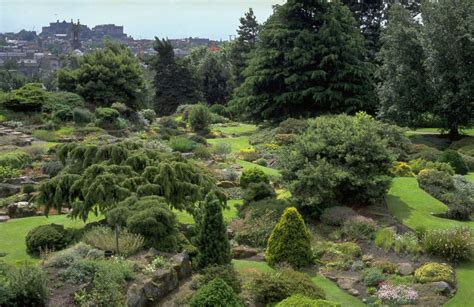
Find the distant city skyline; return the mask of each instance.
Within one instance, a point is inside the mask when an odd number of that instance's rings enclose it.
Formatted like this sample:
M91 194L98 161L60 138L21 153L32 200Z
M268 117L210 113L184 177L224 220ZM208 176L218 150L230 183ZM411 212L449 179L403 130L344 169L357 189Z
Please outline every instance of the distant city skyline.
M259 22L264 22L272 13L272 5L281 4L286 0L238 1L232 0L115 0L0 0L0 32L17 32L23 29L28 30L34 30L39 34L42 26L47 26L51 22L73 19L91 27L101 24L115 24L124 26L124 32L136 39L151 39L155 36L173 38L196 37L204 37L216 40L227 40L230 35L235 35L239 20L250 7L252 7Z

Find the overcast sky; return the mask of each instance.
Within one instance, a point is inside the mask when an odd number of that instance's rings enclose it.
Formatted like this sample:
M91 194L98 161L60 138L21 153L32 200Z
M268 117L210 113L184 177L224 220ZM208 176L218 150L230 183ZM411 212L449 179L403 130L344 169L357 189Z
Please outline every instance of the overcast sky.
M124 26L124 31L135 38L152 38L156 36L173 38L190 37L208 37L214 39L228 39L229 35L234 34L239 22L239 18L252 6L259 21L264 22L272 12L272 5L277 4L282 4L285 0L266 0L248 1L226 0L90 0L0 0L0 32L16 32L22 29L41 31L41 27L59 19L60 20L80 19L81 23L91 27L98 24L113 23Z

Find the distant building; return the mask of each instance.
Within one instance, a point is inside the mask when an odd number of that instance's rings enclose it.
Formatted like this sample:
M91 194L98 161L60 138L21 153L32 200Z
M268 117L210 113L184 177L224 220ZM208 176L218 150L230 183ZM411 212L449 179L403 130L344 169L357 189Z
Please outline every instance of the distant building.
M73 25L74 25L73 21L69 22L64 21L64 20L60 23L58 19L56 23L50 23L49 26L42 27L42 31L40 36L45 37L50 37L54 36L59 37L64 37L67 39L71 39L73 35ZM85 25L79 25L81 35L82 39L89 39L92 35L92 31Z
M113 24L104 24L102 25L98 25L92 28L93 34L97 37L102 37L107 36L118 39L126 38L128 36L124 33L123 26L117 26Z

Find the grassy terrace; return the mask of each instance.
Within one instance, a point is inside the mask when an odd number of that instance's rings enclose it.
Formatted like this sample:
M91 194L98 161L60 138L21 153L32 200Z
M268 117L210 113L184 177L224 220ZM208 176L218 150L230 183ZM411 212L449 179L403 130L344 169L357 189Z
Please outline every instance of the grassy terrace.
M431 196L419 187L415 178L395 178L392 186L387 196L387 204L391 213L404 224L412 229L422 226L428 229L450 228L456 226L467 226L474 230L474 222L463 222L444 219L431 215L434 213L441 213L447 211L447 206ZM472 285L474 281L474 262L466 262L456 268L456 273L458 290L456 294L445 306L453 307L472 306L472 297L474 297L474 289ZM474 173L470 173L465 177L474 182Z
M419 134L441 134L440 130L437 128L419 128L417 129L408 131L407 133L408 135ZM470 128L472 129L460 129L460 133L466 135L474 136L474 129Z
M343 307L352 307L365 306L360 300L350 295L342 290L335 284L323 276L319 275L310 274L312 281L318 286L323 289L326 294L326 299L337 302L341 303ZM271 272L273 269L264 262L259 262L243 260L233 260L233 263L237 271L245 276L246 273L251 272Z

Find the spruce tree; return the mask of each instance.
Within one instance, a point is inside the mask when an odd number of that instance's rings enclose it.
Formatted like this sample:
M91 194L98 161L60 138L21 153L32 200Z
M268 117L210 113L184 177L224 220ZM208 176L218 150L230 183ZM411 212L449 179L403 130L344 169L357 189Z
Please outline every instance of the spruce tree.
M391 7L388 14L388 23L381 35L382 48L377 56L381 64L378 68L376 76L381 80L377 87L377 92L380 103L379 116L387 120L393 121L399 125L416 126L427 112L431 112L432 96L429 84L428 75L424 65L426 56L419 39L421 26L414 20L403 6L396 4Z
M310 236L303 219L296 208L290 207L285 210L277 224L275 226L269 238L265 255L266 260L271 264L275 264L284 262L297 267L301 267L310 264L312 260L312 256L310 240Z
M358 110L370 110L374 109L373 94L370 78L372 66L364 60L366 53L362 36L355 25L355 21L349 10L338 1L328 2L324 0L291 0L276 8L272 16L267 20L259 34L259 41L249 60L248 68L245 72L245 81L235 92L236 96L232 101L233 108L255 121L270 119L279 120L289 117L312 116L322 113L354 112Z
M257 37L260 27L252 8L249 8L248 12L245 13L244 17L240 17L240 23L239 28L237 31L237 38L232 46L231 53L232 71L234 78L234 82L237 87L244 81L243 71L247 66L247 60L251 51L254 49L257 41Z
M155 73L154 83L155 87L155 99L154 108L157 114L162 116L174 113L180 104L192 104L198 102L200 97L198 90L198 84L190 70L184 62L179 59L175 58L173 47L169 40L155 38L154 49L157 53L150 64Z
M222 203L218 196L213 191L207 194L205 199L195 216L197 229L196 246L198 250L198 254L196 257L196 267L201 269L211 265L222 265L230 263L231 259L230 245L227 235L227 228L223 218L222 209Z
M422 8L423 30L423 45L427 54L427 65L435 95L435 104L433 108L434 113L441 118L443 127L453 140L459 136L459 127L473 125L474 103L473 97L474 89L474 41L473 37L474 31L474 0L440 0L435 2L426 2Z

